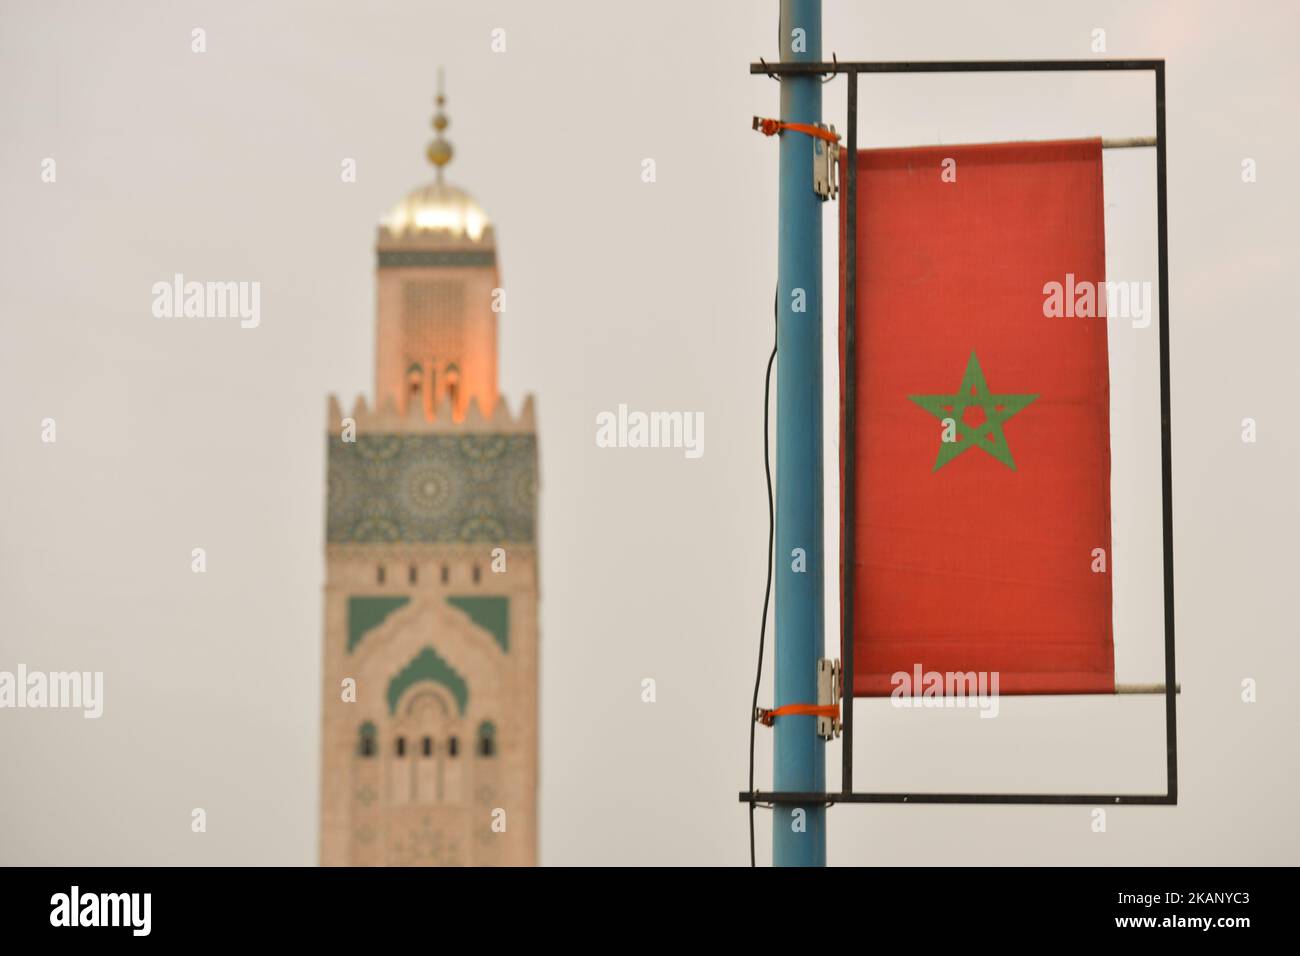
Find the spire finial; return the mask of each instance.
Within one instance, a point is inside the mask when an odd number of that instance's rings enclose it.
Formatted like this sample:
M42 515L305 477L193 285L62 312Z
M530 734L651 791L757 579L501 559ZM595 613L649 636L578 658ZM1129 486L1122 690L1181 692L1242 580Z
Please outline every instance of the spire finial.
M454 153L451 143L444 138L444 132L450 123L442 108L445 103L443 70L440 66L438 73L438 83L435 101L436 109L431 125L435 131L435 138L427 147L426 156L436 169L438 184L443 182L443 167L451 161Z

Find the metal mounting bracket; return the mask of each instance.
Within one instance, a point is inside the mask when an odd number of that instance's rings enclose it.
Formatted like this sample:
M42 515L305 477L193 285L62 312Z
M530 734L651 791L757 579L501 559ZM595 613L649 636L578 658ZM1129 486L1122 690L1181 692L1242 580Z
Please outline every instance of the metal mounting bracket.
M817 703L821 706L837 706L841 696L841 664L839 660L822 658L817 661ZM820 737L828 740L840 735L841 725L839 717L817 716L817 732Z
M839 145L813 136L813 190L824 201L837 198L839 193L838 170ZM834 134L834 125L817 124L818 128L825 129Z

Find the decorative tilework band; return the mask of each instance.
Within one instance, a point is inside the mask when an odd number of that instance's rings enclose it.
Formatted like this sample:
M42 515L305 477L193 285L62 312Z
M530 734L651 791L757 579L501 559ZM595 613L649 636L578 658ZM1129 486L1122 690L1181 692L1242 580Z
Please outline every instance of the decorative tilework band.
M386 250L378 252L378 269L396 268L453 267L482 267L495 265L495 251L461 250L438 251L416 250Z
M328 438L328 496L326 537L329 544L393 543L532 543L535 536L537 465L536 435L491 433L455 434L389 434L358 434L356 442L345 442L337 435Z

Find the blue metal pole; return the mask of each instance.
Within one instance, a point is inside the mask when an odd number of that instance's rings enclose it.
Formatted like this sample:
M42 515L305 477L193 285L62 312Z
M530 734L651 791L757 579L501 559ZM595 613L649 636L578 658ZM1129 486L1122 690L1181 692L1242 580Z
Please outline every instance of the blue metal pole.
M822 203L813 190L813 139L806 134L786 130L780 136L779 181L778 320L776 518L775 705L817 703L816 660L823 655L824 601L822 386ZM775 721L774 783L776 791L823 791L825 787L824 743L816 734L816 716L782 716ZM826 858L825 810L822 805L794 806L782 803L774 808L773 859L776 866L824 866ZM821 0L780 0L780 49L783 62L821 60ZM813 124L821 122L821 82L818 76L786 76L781 79L780 116L783 121ZM801 549L805 557L801 568L795 549Z

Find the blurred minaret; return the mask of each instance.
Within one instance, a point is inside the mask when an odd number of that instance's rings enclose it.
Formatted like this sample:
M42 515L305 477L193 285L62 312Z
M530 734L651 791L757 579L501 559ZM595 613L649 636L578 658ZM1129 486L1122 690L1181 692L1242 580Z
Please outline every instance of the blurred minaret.
M536 863L538 746L538 587L536 543L537 448L531 397L512 415L497 391L497 310L503 306L492 225L472 197L443 180L452 154L440 74L433 138L426 155L435 168L435 181L411 192L384 219L378 231L375 404L359 399L349 413L331 398L329 420L320 853L324 865L531 865Z

